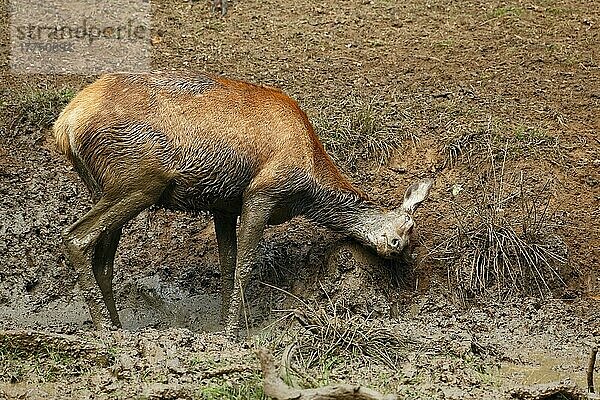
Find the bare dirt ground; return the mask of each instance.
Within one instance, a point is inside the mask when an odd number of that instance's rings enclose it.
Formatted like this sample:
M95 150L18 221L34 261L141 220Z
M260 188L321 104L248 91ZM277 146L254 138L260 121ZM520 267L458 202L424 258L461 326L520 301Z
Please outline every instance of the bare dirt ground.
M508 398L513 387L567 379L584 389L588 349L598 341L600 285L600 2L582 1L481 2L360 0L282 3L250 0L234 2L226 18L211 15L208 2L156 1L152 4L153 69L192 69L277 86L298 100L315 124L329 151L356 184L384 207L399 206L405 187L417 178L436 177L430 198L418 213L419 244L413 266L380 261L337 235L302 219L269 229L261 245L262 257L253 274L247 296L248 339L230 344L219 333L219 270L211 217L179 214L161 210L145 211L125 229L116 260L115 290L124 331L94 333L71 269L65 264L60 247L60 231L90 208L89 196L69 164L56 151L47 127L69 96L97 77L14 75L8 70L8 5L2 1L0 41L0 398L41 398L261 398L260 373L254 347L267 345L286 366L289 381L299 386L312 387L338 381L358 383L409 398L469 399ZM489 164L501 167L508 193L516 187L547 203L532 210L511 199L490 206L501 216L530 215L559 248L565 249L564 260L553 267L563 279L526 280L506 288L500 279L483 286L454 264L467 247L446 240L471 221L465 211L491 208L470 208L485 188L499 183ZM315 329L305 329L291 313L276 309L301 308ZM348 131L366 125L369 136L350 137Z

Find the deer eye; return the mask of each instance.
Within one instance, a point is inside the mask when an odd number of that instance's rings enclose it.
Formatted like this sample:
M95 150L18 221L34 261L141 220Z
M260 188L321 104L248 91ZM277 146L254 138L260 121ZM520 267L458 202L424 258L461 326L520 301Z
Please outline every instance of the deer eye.
M400 243L401 242L397 239L392 239L391 243L392 247L398 247Z

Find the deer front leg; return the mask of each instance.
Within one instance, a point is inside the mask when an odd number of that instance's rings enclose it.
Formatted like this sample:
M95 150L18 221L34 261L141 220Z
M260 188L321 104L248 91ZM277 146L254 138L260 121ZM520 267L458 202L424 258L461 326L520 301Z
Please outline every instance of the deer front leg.
M214 217L215 230L218 247L222 286L221 292L222 296L221 311L221 322L225 321L234 284L234 279L237 250L237 245L236 226L237 216L230 214L223 214L215 212Z
M258 244L263 234L266 224L270 217L273 207L273 202L268 196L252 196L244 201L242 209L238 239L234 284L229 304L226 325L226 334L235 337L238 335L240 314L243 303L244 293L252 267L256 259Z

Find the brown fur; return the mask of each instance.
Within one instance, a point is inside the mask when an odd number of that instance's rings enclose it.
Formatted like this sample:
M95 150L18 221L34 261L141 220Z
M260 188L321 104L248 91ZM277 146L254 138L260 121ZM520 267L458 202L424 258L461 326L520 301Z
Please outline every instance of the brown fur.
M236 333L243 294L265 225L281 223L299 214L349 235L369 246L385 257L399 257L407 246L414 222L409 214L427 195L431 182L422 182L408 188L404 210L386 211L373 204L342 175L325 152L308 119L297 103L278 89L228 79L172 73L105 75L79 93L55 121L54 132L58 148L69 157L92 194L95 204L89 212L63 232L67 257L76 270L95 325L101 327L120 324L112 290L113 262L123 225L144 209L154 204L180 210L207 210L213 212L223 284L223 312L228 333Z
M110 74L102 77L79 93L60 115L54 126L54 133L59 150L68 155L78 154L80 146L87 141L86 137L106 126L141 122L164 134L166 140L178 147L186 148L193 147L199 139L214 142L215 146L223 145L256 161L264 181L253 182L254 186L275 184L273 174L291 167L300 168L327 186L363 195L339 171L325 152L306 115L295 102L280 90L239 81L215 78L216 85L198 96L183 92L170 92L147 84L153 75L134 75ZM113 176L107 164L91 166L94 174L101 175L103 187L110 186L109 181L122 179L122 175ZM145 162L151 164L161 164L155 153L165 149L146 148L148 156ZM164 172L168 171L175 175L177 166L163 163ZM90 157L93 164L100 163L100 154Z

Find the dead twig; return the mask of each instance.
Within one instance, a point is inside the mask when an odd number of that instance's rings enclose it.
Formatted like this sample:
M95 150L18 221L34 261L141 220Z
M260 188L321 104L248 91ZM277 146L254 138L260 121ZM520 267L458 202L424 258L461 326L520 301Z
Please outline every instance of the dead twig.
M397 400L399 396L392 394L384 395L372 389L356 385L342 384L337 384L311 389L299 389L288 386L278 375L278 369L275 364L273 357L268 350L264 348L259 348L257 352L264 378L264 393L268 396L278 400L365 400Z
M595 393L595 391L593 379L593 375L597 356L598 348L593 348L590 353L589 364L588 362L587 379L588 393Z
M202 379L207 379L226 375L230 375L235 373L248 372L252 372L255 370L251 367L246 365L233 365L221 368L207 371L202 374Z

